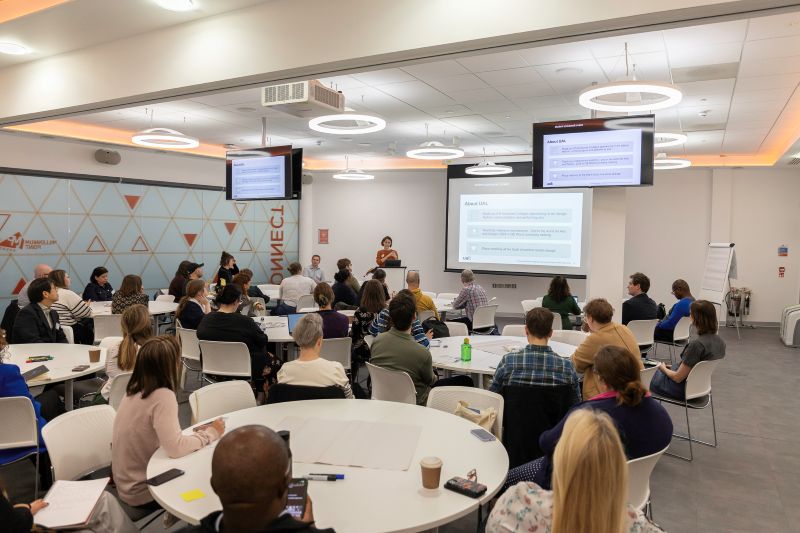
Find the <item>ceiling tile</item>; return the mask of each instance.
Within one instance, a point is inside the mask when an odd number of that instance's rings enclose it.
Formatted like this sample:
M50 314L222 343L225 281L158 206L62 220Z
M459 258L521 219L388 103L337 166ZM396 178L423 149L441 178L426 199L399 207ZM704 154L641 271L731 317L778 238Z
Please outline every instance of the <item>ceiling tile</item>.
M503 99L503 95L493 88L487 88L464 91L459 91L447 92L447 94L457 102L468 105L470 103Z
M641 80L671 82L671 78L670 69L666 53L662 51L649 53L631 54L629 62L629 71L635 71L637 78ZM623 79L626 75L626 66L625 57L611 57L601 58L596 60L609 80L616 80Z
M520 112L520 108L515 104L507 99L479 102L472 103L467 106L475 112L481 114L493 113Z
M377 86L378 89L402 101L414 106L421 107L432 107L449 105L453 103L452 99L421 81L415 81L411 82L397 83Z
M341 76L337 76L318 79L320 82L327 87L331 87L337 90L351 89L363 87L366 83L349 75L343 75Z
M602 69L600 67L596 60L586 60L538 66L537 69L543 78L555 89L560 92L577 92L589 86L594 82L603 83L609 81Z
M493 87L500 87L533 83L542 83L543 79L534 67L525 67L521 68L510 69L498 71L486 72L478 74L481 79Z
M368 72L363 72L351 75L356 80L370 86L373 86L392 83L397 83L409 81L415 81L414 77L399 68L390 68L392 69L387 69Z
M549 96L523 98L515 98L512 101L521 108L526 111L535 113L551 107L565 106L567 103L573 101L566 99L560 95L555 95ZM577 95L574 98L574 103L577 104Z
M471 72L483 72L519 68L529 66L519 53L515 52L502 52L500 53L487 54L470 57L459 58L457 61Z
M480 135L482 134L491 133L502 131L502 128L493 122L480 115L471 115L471 116L448 118L450 119L443 119L444 122L461 129L467 131Z
M798 50L800 50L800 35L784 37L767 39L755 41L749 41L744 44L742 55L742 61L758 61L762 59L786 57L798 55Z
M701 45L690 46L685 43L668 47L668 52L669 64L673 68L695 67L705 65L711 65L729 63L735 63L740 60L742 49L742 42L732 42L730 43L718 43L714 44L708 43Z
M555 92L548 82L539 83L516 85L500 87L497 90L508 98L524 98L545 96L554 95Z
M485 82L473 74L462 74L459 75L429 80L428 84L437 89L446 93L487 88L488 86Z
M800 35L800 12L794 12L777 15L761 17L757 17L750 19L748 27L747 40L765 39L779 37L795 35Z
M721 80L713 80L684 83L678 84L684 96L679 106L686 107L695 107L715 105L721 105L728 106L731 100L736 81L735 79L725 79Z
M587 46L595 58L621 58L624 64L624 57L625 45L628 44L628 52L632 55L643 54L655 52L663 52L665 48L663 37L660 31L651 32L605 38L588 41Z
M469 73L469 71L455 60L445 60L402 67L406 72L422 80L429 80Z
M762 57L756 58L752 55L741 62L739 72L739 77L749 77L771 75L800 72L800 55L785 57L769 58ZM795 51L800 54L800 48Z
M741 86L737 86L734 92L732 104L768 101L778 101L782 103L786 102L795 90L793 86L786 86L781 88L757 90L743 90Z
M523 58L529 65L543 65L566 62L593 59L593 56L587 44L588 43L565 43L563 44L543 46L518 51Z
M474 113L471 109L459 104L454 104L450 105L430 108L425 108L424 111L437 118L446 118L451 117L473 115Z
M745 20L690 26L679 28L664 30L663 35L668 49L694 47L700 53L708 44L744 42L749 21Z
M785 88L795 88L800 82L800 73L785 74L744 78L738 80L736 90L748 91L755 90L780 89Z

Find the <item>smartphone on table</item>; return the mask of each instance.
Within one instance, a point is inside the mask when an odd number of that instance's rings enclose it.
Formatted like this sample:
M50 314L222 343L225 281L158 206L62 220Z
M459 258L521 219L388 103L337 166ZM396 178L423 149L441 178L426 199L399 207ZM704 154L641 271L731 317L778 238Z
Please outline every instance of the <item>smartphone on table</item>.
M185 473L183 470L173 468L146 480L146 484L153 486L158 486L163 484L171 480L181 476Z
M482 428L474 429L470 431L471 434L480 440L484 442L488 442L496 440L496 437L491 433Z
M308 482L306 479L296 478L292 478L289 483L286 511L292 516L297 519L301 519L304 515L307 502L307 496Z

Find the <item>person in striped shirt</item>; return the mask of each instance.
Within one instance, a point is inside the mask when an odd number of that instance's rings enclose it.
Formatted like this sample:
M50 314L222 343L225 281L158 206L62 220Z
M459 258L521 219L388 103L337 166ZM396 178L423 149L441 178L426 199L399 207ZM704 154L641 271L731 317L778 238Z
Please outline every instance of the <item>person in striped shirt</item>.
M61 326L70 326L73 330L74 339L76 344L93 344L94 340L93 326L87 321L82 319L92 318L92 311L89 305L76 293L70 289L71 283L69 275L64 270L58 269L50 272L48 278L58 289L58 300L51 306L58 314Z
M552 326L555 315L547 308L538 307L527 312L525 329L528 345L521 350L504 355L496 370L489 389L499 394L505 385L522 386L529 385L548 386L569 385L573 387L576 401L582 400L578 376L569 358L560 357L547 344L553 332Z

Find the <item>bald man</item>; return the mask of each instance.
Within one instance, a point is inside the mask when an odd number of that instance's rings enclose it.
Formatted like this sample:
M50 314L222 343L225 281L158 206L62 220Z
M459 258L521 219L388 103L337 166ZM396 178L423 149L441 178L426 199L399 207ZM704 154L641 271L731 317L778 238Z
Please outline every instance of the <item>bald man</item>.
M268 427L257 425L248 425L229 432L219 441L213 454L212 463L211 485L221 502L223 510L215 512L202 519L200 526L193 526L183 529L182 533L198 532L253 533L334 533L333 529L320 530L313 526L313 515L310 497L307 502L305 514L301 520L297 520L284 511L287 501L290 466L287 448L284 440Z
M418 313L422 311L428 310L433 312L435 318L438 320L439 316L437 309L432 299L421 291L420 286L420 277L418 271L409 271L407 274L406 281L407 287L414 295L416 302L416 308Z
M34 269L34 275L32 279L28 281L24 287L20 291L18 295L18 304L21 309L31 303L28 297L27 292L31 282L35 279L46 278L52 270L51 266L44 264L37 264Z

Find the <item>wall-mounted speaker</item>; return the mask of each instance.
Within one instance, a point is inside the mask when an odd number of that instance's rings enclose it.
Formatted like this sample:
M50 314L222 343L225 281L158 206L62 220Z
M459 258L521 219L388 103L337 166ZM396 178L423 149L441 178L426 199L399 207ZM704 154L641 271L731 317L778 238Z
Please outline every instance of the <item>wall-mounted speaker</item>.
M302 184L305 185L312 185L313 183L313 176L310 174L305 174L305 172L302 176Z
M94 152L94 157L96 161L103 164L114 165L119 164L121 160L121 156L119 152L110 150L99 149Z

